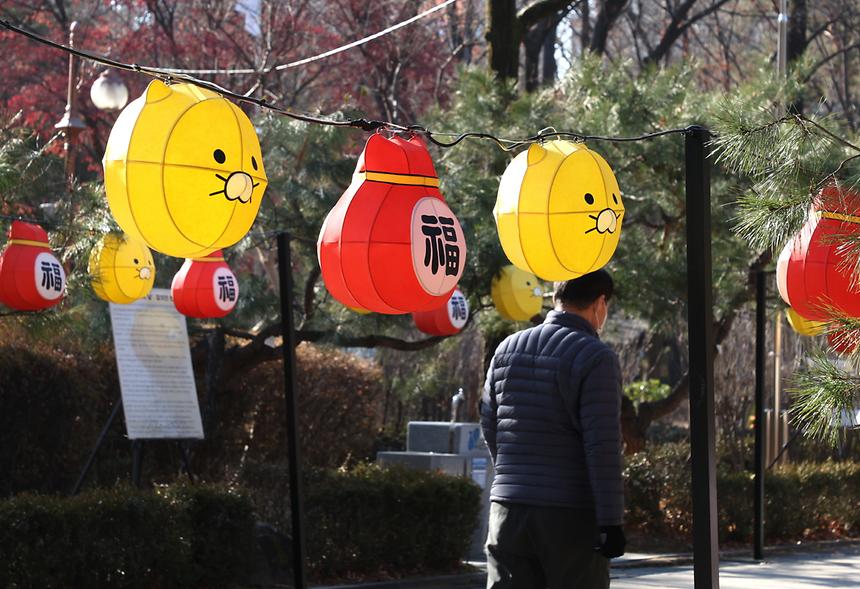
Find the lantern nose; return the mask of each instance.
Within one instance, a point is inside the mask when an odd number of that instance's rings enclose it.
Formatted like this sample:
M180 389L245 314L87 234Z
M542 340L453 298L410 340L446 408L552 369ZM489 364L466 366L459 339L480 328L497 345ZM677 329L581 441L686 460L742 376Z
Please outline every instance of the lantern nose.
M543 295L543 293L540 287L537 287L533 289L533 292L534 296L538 297L542 297Z
M243 203L250 202L254 185L253 180L250 175L244 172L234 172L226 179L224 192L228 200L238 200Z
M606 208L601 211L598 216L596 222L596 228L599 233L614 233L617 227L617 216L612 209Z
M151 276L152 272L150 268L148 267L144 267L140 269L139 273L139 277L144 280L148 280Z

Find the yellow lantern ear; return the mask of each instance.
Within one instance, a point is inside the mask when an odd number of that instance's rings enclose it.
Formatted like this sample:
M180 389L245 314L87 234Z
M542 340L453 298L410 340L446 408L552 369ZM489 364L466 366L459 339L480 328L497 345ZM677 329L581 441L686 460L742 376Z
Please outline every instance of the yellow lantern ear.
M528 154L527 159L529 167L542 161L546 154L546 149L539 144L535 143L530 146L528 150Z
M160 101L170 96L173 91L165 84L159 80L153 80L148 86L145 93L146 95L146 103L148 104Z

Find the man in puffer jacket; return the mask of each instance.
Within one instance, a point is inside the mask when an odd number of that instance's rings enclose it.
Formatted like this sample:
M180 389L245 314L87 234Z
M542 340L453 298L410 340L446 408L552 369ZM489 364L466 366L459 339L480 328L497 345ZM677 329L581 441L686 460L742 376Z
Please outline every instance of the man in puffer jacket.
M621 380L617 356L598 336L605 322L614 288L611 276L603 269L555 285L554 308L541 325L512 334L500 344L491 362L481 403L481 426L495 466L487 544L488 589L601 589L609 587L609 559L624 554L620 416Z

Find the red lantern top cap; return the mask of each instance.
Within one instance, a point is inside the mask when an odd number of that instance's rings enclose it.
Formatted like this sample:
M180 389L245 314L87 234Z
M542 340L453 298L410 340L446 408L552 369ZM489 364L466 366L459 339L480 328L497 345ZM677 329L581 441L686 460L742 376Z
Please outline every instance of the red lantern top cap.
M196 262L224 262L223 250L215 250L206 256L202 258L194 258L193 260Z
M357 172L384 172L390 174L397 174L433 177L437 175L428 151L422 139L416 135L406 139L398 135L389 139L380 134L374 134L367 142L362 158L358 160Z
M860 194L854 191L841 188L835 184L830 184L822 188L813 201L813 210L818 211L833 212L845 215L856 216L860 216Z
M10 240L17 240L43 243L47 248L48 244L48 236L46 231L38 225L16 220L12 222L11 226L8 232L8 236Z

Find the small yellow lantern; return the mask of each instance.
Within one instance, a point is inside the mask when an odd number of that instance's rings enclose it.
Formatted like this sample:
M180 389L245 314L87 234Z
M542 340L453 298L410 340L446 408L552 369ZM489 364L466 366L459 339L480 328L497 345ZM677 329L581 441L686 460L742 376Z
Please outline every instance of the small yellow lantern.
M613 256L619 240L624 210L621 193L612 170L601 156L580 143L558 140L530 146L528 150L517 155L504 172L499 188L494 212L500 241L507 257L518 268L532 272L544 280L561 281L575 278L603 267Z
M119 116L111 132L103 161L106 193L112 214L125 233L142 241L153 249L174 257L201 258L214 251L235 244L247 233L256 218L267 183L258 139L253 126L243 111L218 94L186 83L168 86L157 79L149 84L144 94L128 105Z
M491 285L491 296L496 309L503 318L516 321L523 321L528 320L541 312L543 298L543 292L538 279L535 275L519 269L511 264L502 268L498 274L493 278Z
M791 307L787 307L785 311L786 318L789 325L799 334L805 336L817 336L825 333L827 328L827 322L816 321L805 319Z
M106 301L121 304L127 304L146 296L154 286L155 268L151 252L141 241L120 233L108 233L91 251L88 267L92 287L98 297Z

